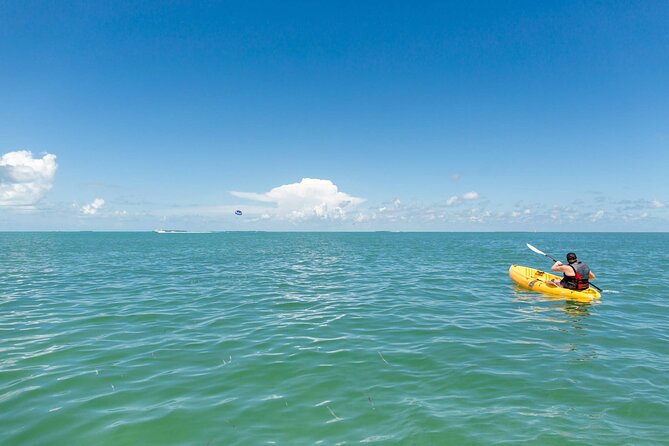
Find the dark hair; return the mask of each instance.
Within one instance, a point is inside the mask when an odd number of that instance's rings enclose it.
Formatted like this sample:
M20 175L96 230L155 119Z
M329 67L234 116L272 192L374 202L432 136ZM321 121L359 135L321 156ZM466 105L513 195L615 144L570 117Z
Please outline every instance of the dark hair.
M566 256L567 261L570 263L572 263L576 261L577 259L577 257L575 253L571 252L569 252Z

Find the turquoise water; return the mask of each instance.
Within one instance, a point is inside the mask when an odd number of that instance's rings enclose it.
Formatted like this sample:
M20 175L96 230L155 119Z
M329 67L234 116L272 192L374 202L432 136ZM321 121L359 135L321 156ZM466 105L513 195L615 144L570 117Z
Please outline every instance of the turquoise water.
M348 444L430 445L551 444L646 445L669 444L669 234L425 233L231 233L200 234L104 233L0 233L0 445L325 445ZM599 304L583 305L553 299L516 288L506 274L511 263L549 269L551 262L525 248L528 242L557 258L574 249L598 276L597 285L606 290Z

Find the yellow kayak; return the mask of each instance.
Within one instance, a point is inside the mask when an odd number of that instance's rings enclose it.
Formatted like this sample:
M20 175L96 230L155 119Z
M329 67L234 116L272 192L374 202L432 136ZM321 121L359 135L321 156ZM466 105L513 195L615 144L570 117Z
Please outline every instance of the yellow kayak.
M553 296L564 298L568 300L583 301L591 301L600 299L601 295L597 290L592 287L582 291L576 291L554 286L548 286L547 281L551 279L557 279L558 281L562 278L556 275L528 267L517 265L512 265L509 269L509 277L520 286L529 290L539 292Z

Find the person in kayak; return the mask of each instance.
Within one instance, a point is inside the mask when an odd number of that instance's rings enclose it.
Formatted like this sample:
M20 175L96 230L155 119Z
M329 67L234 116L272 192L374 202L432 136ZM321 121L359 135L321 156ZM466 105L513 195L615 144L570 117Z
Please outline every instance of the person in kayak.
M563 278L559 281L552 279L546 283L548 284L573 290L581 291L589 288L589 279L593 279L596 277L587 264L577 260L576 254L571 252L566 255L567 263L569 264L565 265L558 260L550 269L555 272L563 272Z

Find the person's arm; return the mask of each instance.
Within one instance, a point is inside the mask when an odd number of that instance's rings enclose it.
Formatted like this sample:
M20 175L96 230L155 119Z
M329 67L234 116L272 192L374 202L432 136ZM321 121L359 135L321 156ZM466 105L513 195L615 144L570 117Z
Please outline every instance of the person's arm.
M561 261L557 261L551 268L552 271L557 272L563 272L562 266L563 266L562 262Z
M596 277L595 275L591 270L589 274L589 279L595 279Z

